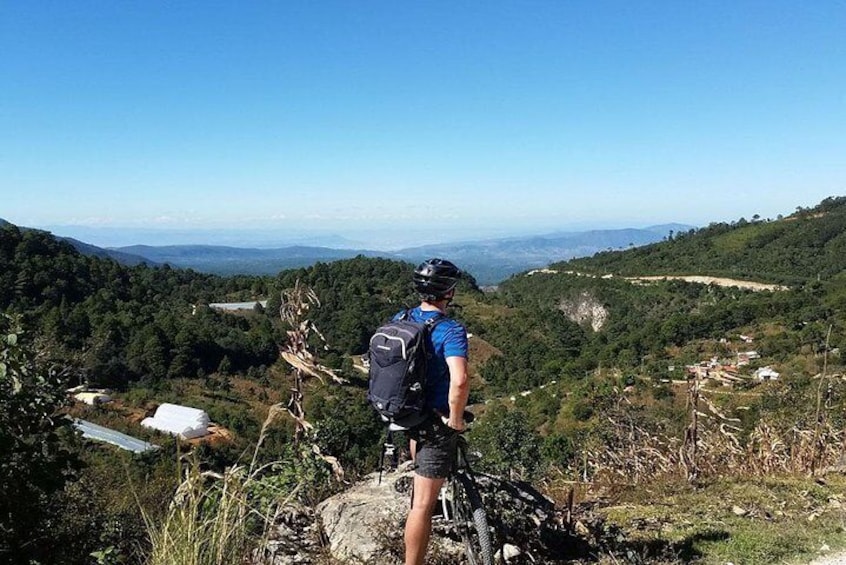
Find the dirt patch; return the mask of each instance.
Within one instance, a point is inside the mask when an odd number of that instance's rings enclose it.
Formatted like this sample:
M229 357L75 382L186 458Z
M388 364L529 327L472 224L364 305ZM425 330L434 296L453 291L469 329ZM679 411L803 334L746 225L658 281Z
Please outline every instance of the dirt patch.
M827 556L821 557L813 561L808 565L846 565L846 552Z
M641 281L645 282L667 280L680 280L688 282L728 287L734 287L758 291L764 290L773 291L788 290L787 286L727 278L698 275L661 275L657 276L625 277L625 280L636 282Z
M213 423L208 426L208 433L207 435L189 440L186 442L192 445L206 444L214 446L232 442L234 438L234 434L228 429Z
M469 358L468 371L471 381L471 387L475 388L482 386L481 369L490 358L503 355L500 350L480 337L474 335L468 339L468 349Z
M117 398L113 398L110 402L100 405L101 408L119 417L125 421L134 424L140 424L143 419L152 415L155 409L155 405L151 404L141 407L128 405L124 400ZM84 405L79 405L84 408Z

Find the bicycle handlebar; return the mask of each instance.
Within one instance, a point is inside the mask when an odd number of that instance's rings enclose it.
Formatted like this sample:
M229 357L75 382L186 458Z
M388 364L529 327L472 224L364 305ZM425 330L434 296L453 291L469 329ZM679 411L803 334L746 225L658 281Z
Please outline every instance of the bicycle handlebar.
M475 418L474 414L466 410L463 413L463 418L465 426L463 430L453 430L460 434L465 432L468 428ZM441 422L448 427L448 418L440 413L436 414L441 418Z

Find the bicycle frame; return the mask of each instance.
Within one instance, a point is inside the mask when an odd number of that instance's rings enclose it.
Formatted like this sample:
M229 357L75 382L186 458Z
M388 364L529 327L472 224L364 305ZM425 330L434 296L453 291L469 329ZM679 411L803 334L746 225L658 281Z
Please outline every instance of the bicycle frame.
M453 469L440 489L439 498L440 499L444 518L451 521L454 517L450 515L449 500L454 483L457 479L456 475L459 473L473 473L467 460L466 453L468 445L466 440L463 435L459 435L457 439L456 452L456 457Z

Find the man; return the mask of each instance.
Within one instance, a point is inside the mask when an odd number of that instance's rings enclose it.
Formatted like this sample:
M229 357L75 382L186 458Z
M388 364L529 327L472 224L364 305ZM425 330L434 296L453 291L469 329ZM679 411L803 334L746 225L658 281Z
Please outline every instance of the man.
M431 415L427 421L411 430L411 452L416 465L413 487L413 498L405 528L405 565L423 565L431 532L431 520L439 492L454 463L457 434L463 431L465 426L463 414L468 400L469 386L467 375L467 334L465 328L455 320L447 318L440 320L431 331L427 345L430 356L427 368L426 403ZM410 311L409 316L414 321L423 322L431 318L445 316L447 306L453 298L461 272L453 263L440 259L431 259L417 266L413 277L414 285L421 299L420 305Z

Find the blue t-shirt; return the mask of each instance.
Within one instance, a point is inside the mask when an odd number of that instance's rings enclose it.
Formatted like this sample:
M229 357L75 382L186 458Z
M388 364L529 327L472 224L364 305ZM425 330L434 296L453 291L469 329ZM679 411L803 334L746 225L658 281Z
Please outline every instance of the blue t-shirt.
M427 407L448 414L449 409L448 398L450 380L448 366L446 362L446 357L468 357L468 342L466 330L462 324L450 318L444 317L435 326L428 339L427 350L432 354L428 360L426 394L427 392ZM419 323L443 314L437 311L423 311L419 306L409 311L409 319ZM394 315L394 321L403 315L404 311Z

